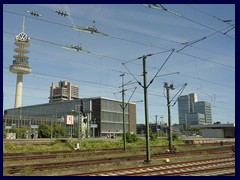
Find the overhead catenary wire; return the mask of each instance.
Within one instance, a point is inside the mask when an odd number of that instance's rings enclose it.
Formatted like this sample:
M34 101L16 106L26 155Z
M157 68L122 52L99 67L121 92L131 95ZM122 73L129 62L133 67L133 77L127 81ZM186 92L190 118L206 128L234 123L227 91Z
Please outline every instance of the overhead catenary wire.
M133 40L128 39L121 37L118 36L105 34L106 37L108 37L124 41L145 46L157 48L157 49L168 50L165 48L161 47L150 44L145 43ZM66 27L73 29L73 25L71 25L60 23L53 21L42 19L41 19L34 17L25 15L26 17L41 21L50 23L61 26ZM3 11L17 15L24 16L24 15L20 13L16 13L11 11L5 10L3 10ZM93 35L96 35L94 32Z
M147 86L148 87L152 84L154 80L158 75L160 71L161 71L163 67L169 59L175 50L174 48L171 53L169 55L164 62L155 75L152 79Z
M177 97L172 106L174 106L176 103L178 99L181 95L186 87L187 86L187 83L186 83L183 85L182 86L179 90L173 97L170 101L170 103L174 100L175 97L178 95L178 98ZM178 94L179 94L179 95Z
M209 62L219 65L223 67L227 67L233 69L235 68L232 66L217 62L210 60L204 59L206 58L197 57L197 56L186 53L183 53L178 50L178 51L175 52L191 57L192 57L196 59L203 60L201 61ZM92 53L92 55L100 56L110 59L121 62L123 62L123 60L118 58L109 56L99 53ZM35 38L32 37L33 40L35 40L46 43L54 45L61 47L65 46L63 45L52 42L48 41ZM172 50L168 50L161 52L153 53L153 55L159 54L171 51ZM129 61L126 61L126 63L128 63L136 60L140 58L137 58ZM209 37L214 34L212 34L207 37ZM10 33L13 34L14 36L14 33Z
M235 28L235 26L225 32L222 34L226 34Z
M112 35L112 39L113 38L133 43L146 46L155 48L164 50L168 50L168 49L161 47L151 44L144 43L137 41L132 40L117 36ZM72 25L69 25L60 23L53 21L46 20L44 19L40 19L35 17L29 16L25 16L31 18L32 18L36 20L39 20L45 22L43 21L50 23L58 25L65 27L71 28L72 30ZM163 38L158 37L158 39L159 39L170 42L178 44L183 44L180 42L176 41ZM14 14L23 16L23 14L17 13L7 10L2 10L8 12L8 13L12 13ZM215 53L221 53L219 52L215 52L208 49L206 50L202 48L202 51L203 50L205 51L209 51ZM200 49L201 49L201 48L197 47L194 48ZM221 32L220 30L219 32ZM192 47L194 47L193 45Z
M218 33L219 32L221 32L229 28L230 27L227 27L223 29L210 34L207 36L205 36L199 39L187 42L182 43L178 42L176 42L182 45L186 45L175 52L179 52L186 48L186 47L191 46L191 45L204 40ZM224 33L226 33L231 30L232 30L232 28L226 32Z
M46 43L50 43L54 45L59 45L59 44L48 42ZM194 58L197 58L195 55ZM220 64L223 65L224 67L224 64ZM187 55L186 52L185 55ZM204 59L202 58L201 58L202 60ZM220 63L215 63L218 64ZM111 56L110 58L112 58ZM46 41L45 40L45 42L46 42Z
M218 20L229 25L233 26L233 24L229 23L233 20L228 20L224 19L226 20L220 18L215 15L213 15L207 12L197 8L191 5L187 4L184 5L187 6L200 12L206 15Z
M223 67L227 67L233 69L234 69L234 67L220 63L209 60L202 58L196 56L190 55L186 53L181 52L177 52L177 53L187 56L207 62L211 62L211 63L219 65ZM56 43L44 40L39 39L37 38L31 37L31 39L46 43L60 47L63 45ZM135 76L133 74L126 66L124 63L121 64L127 69L128 73L132 75L132 76L137 82L140 86L142 86L141 82L137 80ZM214 84L216 84L224 87L226 86L215 82L213 82L206 80L202 79L198 79L199 80L207 82ZM120 61L122 60L114 57L113 57L102 55L102 57L106 57L110 59L116 60L117 61L122 62L124 61ZM185 74L181 73L181 76L190 77L188 78L197 79L195 78L188 75L183 75ZM2 32L10 34L15 35L14 33L10 33L5 31ZM165 51L163 52L168 52L169 51ZM162 53L162 52L158 52L161 53ZM154 67L153 69L155 69ZM227 87L229 87L228 85Z
M62 17L58 18L61 19L61 18ZM69 54L72 52L68 53ZM78 59L77 57L76 59ZM62 29L63 29L63 28L62 27ZM79 57L79 59L80 59L80 58Z
M192 55L190 54L184 53L184 55L185 55L196 58L196 59L203 60L206 62L208 61L210 62L214 62L212 61L210 61L206 59L199 57L194 56L196 55ZM114 60L119 61L119 59L114 57L110 57L105 55L96 53L96 55L99 55L103 57L109 58ZM224 64L220 63L215 62L213 63L217 64L221 66L224 66ZM10 11L6 11L12 13L19 15L20 15L19 13L15 13ZM213 35L217 33L212 33L214 34L210 34L208 37L212 36ZM180 43L175 41L171 41L179 44L182 44ZM61 23L56 23L59 25L61 25ZM29 16L30 18L34 18L34 17ZM229 67L227 64L225 67L227 66ZM35 18L35 19L39 19L37 18ZM231 68L234 69L234 67ZM49 22L51 21L46 21ZM155 46L150 46L153 47ZM64 46L63 44L62 46Z
M162 10L168 12L183 19L187 20L191 22L199 25L206 28L214 31L220 33L219 31L213 28L208 26L196 21L186 17L180 14L170 10L166 8L160 4L158 4L154 5L160 7L157 9ZM236 39L226 34L222 33L220 34L222 34L234 40ZM150 8L152 8L151 6Z

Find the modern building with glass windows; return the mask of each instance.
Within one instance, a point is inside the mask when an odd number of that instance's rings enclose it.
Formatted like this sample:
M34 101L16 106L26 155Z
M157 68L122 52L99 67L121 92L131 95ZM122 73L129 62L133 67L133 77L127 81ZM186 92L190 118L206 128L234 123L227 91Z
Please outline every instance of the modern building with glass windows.
M178 99L178 106L179 120L179 124L183 125L185 127L189 124L187 116L190 113L194 113L194 103L197 102L197 94L193 93L190 93L192 94L180 96Z
M190 94L181 96L178 99L178 106L179 120L179 124L183 126L183 128L189 127L190 125L207 124L212 124L211 104L208 102L202 101L198 101L198 99L197 94L193 93Z
M212 124L212 117L211 108L211 104L209 102L203 101L198 101L200 102L196 102L194 105L195 112L196 112L204 114L205 118L205 122L203 123L208 124Z
M69 82L64 81L60 81L58 86L52 84L50 91L50 97L49 103L35 105L15 108L11 109L4 110L4 121L8 127L15 126L19 127L24 126L34 127L41 123L45 123L51 126L55 124L59 124L64 127L68 132L70 137L75 136L80 133L78 131L87 132L92 132L93 137L99 137L106 136L110 134L118 135L123 133L123 114L122 103L123 102L103 97L85 98L79 98L79 88L77 85L73 85ZM125 122L125 128L126 132L136 133L136 104L130 102L125 108L124 116ZM69 125L69 119L71 119L71 123Z
M79 99L68 101L62 101L51 103L42 104L18 108L8 109L4 111L4 120L8 126L14 125L19 126L26 126L37 125L41 123L46 123L50 125L60 124L68 130L69 135L76 137L78 126L85 126L92 135L93 133L95 137L104 137L110 134L118 135L123 133L123 111L121 107L122 102L120 101L102 97L97 97L95 98L87 98ZM125 126L126 132L136 133L136 104L130 102L125 109ZM67 115L71 115L75 117L74 118L73 125L67 125ZM82 117L87 117L87 121L84 121Z

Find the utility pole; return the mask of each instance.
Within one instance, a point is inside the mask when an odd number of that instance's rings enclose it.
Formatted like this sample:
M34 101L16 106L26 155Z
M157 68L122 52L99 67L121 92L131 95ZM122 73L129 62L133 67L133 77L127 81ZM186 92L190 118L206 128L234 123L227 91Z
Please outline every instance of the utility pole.
M161 132L161 137L163 137L163 116L162 115L160 116L161 120L160 126Z
M125 123L125 96L124 98L125 94L124 83L124 78L125 74L124 73L120 75L122 78L122 107L121 105L123 112L123 139L124 149L126 152L126 138Z
M144 161L148 163L150 162L150 146L149 139L150 141L149 134L149 122L148 105L148 88L147 81L146 60L147 56L144 55L142 58L143 60L143 70L144 86L143 84L144 92L144 101L145 113L145 117L146 133L146 158L148 158Z
M171 119L170 104L170 97L169 92L170 88L171 90L175 89L173 88L173 84L167 85L169 84L165 82L164 84L164 88L166 88L167 92L167 98L168 114L168 133L169 147L169 151L172 151L172 134L171 123Z
M78 116L78 141L80 144L80 112L81 114L80 109L79 107Z
M158 123L157 119L158 115L155 115L156 122L155 120L156 128L156 135L158 138Z

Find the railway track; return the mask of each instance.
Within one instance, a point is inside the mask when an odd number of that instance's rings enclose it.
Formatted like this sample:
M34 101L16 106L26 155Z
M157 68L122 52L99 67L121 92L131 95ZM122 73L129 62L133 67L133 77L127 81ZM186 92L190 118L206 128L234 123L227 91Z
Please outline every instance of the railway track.
M156 165L140 167L121 169L107 171L103 171L87 173L76 174L68 175L71 176L184 176L186 175L191 176L195 176L199 175L203 176L224 175L235 175L235 158L231 157L227 158L214 158L205 160L201 160L184 162L173 163L161 165Z
M32 160L55 159L60 157L65 158L94 155L94 156L101 155L117 154L134 151L135 149L139 151L145 152L146 148L144 147L137 147L135 148L129 148L125 151L121 148L98 149L86 150L81 150L73 151L75 150L67 151L59 151L39 152L19 153L4 153L3 158L4 162L9 161L29 160ZM231 143L222 147L217 143L213 143L215 144L208 144L204 145L205 147L212 146L216 146L216 148L219 148L224 149L230 147ZM153 150L158 150L167 149L167 146L151 146L152 151ZM186 148L193 148L200 145L178 145L178 147ZM182 153L181 151L177 153Z
M30 168L35 171L40 171L58 169L63 169L75 167L86 166L90 166L104 164L111 164L130 161L135 161L135 162L139 161L143 161L145 159L145 155L138 155L134 156L129 156L115 157L109 158L93 159L73 161L62 162L48 163L29 164L25 165L4 166L4 170L9 174L13 174L20 173L26 169L26 168ZM156 154L152 154L152 159L169 158L169 157L173 158L182 157L196 156L204 154L204 155L209 154L223 154L230 153L231 149L229 147L225 147L223 148L218 148L205 150L191 151L180 152L175 154L160 154L162 153Z

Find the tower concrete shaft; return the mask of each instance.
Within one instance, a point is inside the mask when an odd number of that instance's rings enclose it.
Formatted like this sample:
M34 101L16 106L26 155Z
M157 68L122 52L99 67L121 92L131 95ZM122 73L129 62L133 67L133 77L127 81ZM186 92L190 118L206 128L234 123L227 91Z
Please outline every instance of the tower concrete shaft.
M22 101L22 91L23 79L23 75L21 74L17 74L16 90L15 95L15 108L21 107Z
M22 32L15 37L15 42L14 44L19 47L14 49L14 51L18 54L13 56L14 58L13 63L9 68L10 72L17 74L16 92L15 97L15 108L21 107L22 101L22 95L23 79L23 75L31 73L31 69L28 62L29 57L28 57L24 55L30 52L30 51L24 48L29 47L29 39L30 39L24 32L25 28L24 23L25 25L25 16L23 19L23 25Z

